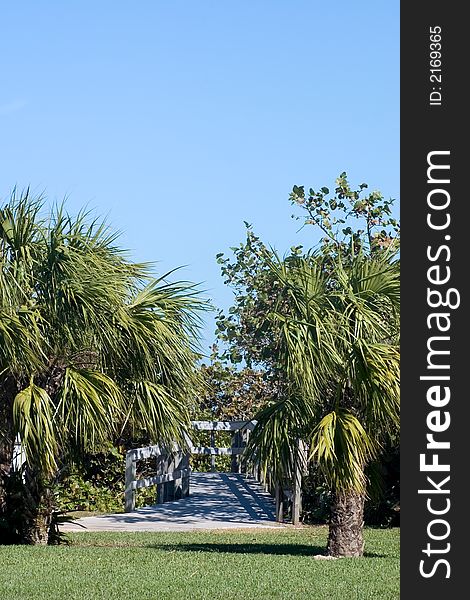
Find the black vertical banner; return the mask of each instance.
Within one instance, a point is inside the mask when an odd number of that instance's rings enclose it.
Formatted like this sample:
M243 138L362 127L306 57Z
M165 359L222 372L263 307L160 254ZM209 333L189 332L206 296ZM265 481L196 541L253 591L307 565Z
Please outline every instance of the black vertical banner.
M468 280L470 276L470 232L469 223L470 185L470 149L468 141L470 103L465 99L469 69L468 33L463 12L464 3L431 1L401 3L401 175L402 277L401 482L401 599L416 598L419 592L426 600L463 598L468 595L467 577L470 572L467 549L470 532L470 409L470 362L468 298Z

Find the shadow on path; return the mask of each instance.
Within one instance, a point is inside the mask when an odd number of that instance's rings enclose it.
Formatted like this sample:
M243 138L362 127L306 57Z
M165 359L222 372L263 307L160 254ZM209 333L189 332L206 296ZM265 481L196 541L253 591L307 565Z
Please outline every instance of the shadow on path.
M277 527L274 513L275 505L273 500L256 481L239 474L227 473L193 473L191 477L190 496L179 500L138 509L130 513L124 513L85 517L76 520L74 524L64 524L61 531L79 531L85 529L89 531L172 531L198 529L249 527Z

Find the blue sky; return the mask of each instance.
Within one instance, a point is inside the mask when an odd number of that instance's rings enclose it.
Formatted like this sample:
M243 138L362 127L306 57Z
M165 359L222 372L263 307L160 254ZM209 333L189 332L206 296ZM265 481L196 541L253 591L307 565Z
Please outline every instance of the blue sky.
M86 205L123 232L121 242L136 260L155 261L160 272L186 264L179 277L201 283L216 306L229 307L232 292L224 287L214 255L244 240L244 220L250 222L263 240L283 252L294 244L313 245L316 240L311 229L299 232L287 197L293 185L330 186L344 169L354 185L365 181L388 197L399 198L399 2L365 0L340 2L261 0L160 0L80 2L49 1L42 3L30 1L2 4L0 50L4 60L0 93L0 199L5 199L14 185L45 193L51 202L68 197L67 205L71 213ZM212 341L213 321L209 318L205 330L206 344Z

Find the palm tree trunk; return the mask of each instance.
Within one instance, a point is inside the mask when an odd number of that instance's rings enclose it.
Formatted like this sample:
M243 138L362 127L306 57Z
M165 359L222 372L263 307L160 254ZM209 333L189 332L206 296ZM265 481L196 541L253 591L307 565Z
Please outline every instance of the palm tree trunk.
M14 444L13 419L12 412L13 399L16 392L16 388L12 380L8 378L0 383L0 522L3 529L8 528L7 518L8 510L7 506L8 500L8 481L12 467Z
M13 452L13 444L9 436L3 436L3 430L0 439L0 521L6 520L7 510L7 501L8 499L7 494L8 478L10 474ZM1 523L4 527L5 524Z
M23 534L22 536L21 543L27 545L47 545L49 540L49 532L51 524L51 515L46 513L41 510L37 510L24 524Z
M47 485L43 482L38 472L28 466L25 470L25 476L24 489L22 501L24 510L19 543L30 545L44 545L48 543L49 539L49 533L52 521L54 497L51 491Z
M339 492L335 494L331 505L331 509L327 550L328 555L338 557L358 557L363 555L364 542L363 537L364 495L353 491Z
M22 480L21 472L12 472L15 444L12 408L14 399L18 389L17 383L10 377L0 383L0 529L2 540L7 543L40 544L47 544L52 514L52 500L50 492L44 487L38 474L28 468L23 472L26 479Z

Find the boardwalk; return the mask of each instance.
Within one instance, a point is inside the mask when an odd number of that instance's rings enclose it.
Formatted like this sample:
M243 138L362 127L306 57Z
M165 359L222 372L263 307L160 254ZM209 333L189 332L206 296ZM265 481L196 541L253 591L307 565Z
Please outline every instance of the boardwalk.
M191 478L190 496L179 500L139 509L129 513L87 517L77 520L78 525L68 524L61 527L61 531L186 531L198 529L218 529L252 527L275 527L280 525L275 522L275 506L272 498L256 481L243 475L231 473L192 473Z

